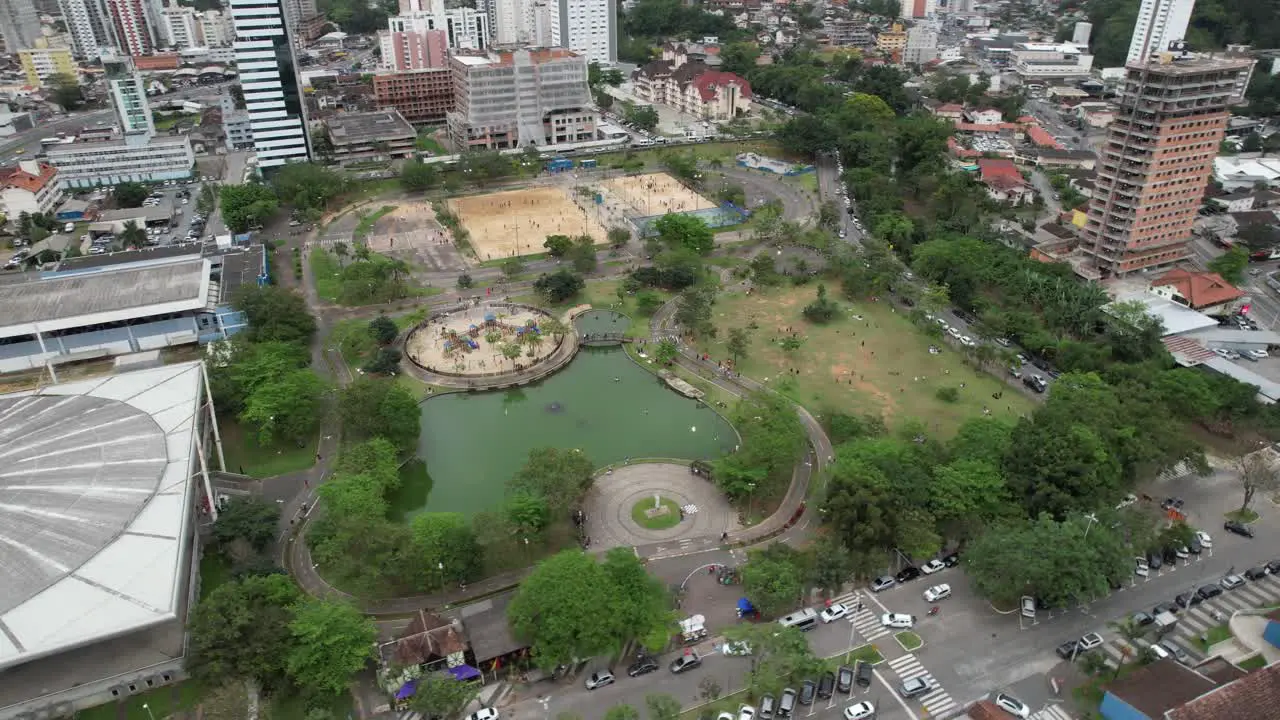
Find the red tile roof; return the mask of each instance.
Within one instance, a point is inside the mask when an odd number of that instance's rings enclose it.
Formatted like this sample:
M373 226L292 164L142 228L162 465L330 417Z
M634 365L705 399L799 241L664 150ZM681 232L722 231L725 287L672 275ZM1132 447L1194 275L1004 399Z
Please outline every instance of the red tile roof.
M1015 123L996 123L986 124L959 122L955 124L956 131L995 133L1008 130L1017 130L1021 127Z
M981 700L970 707L967 713L968 717L972 720L1005 720L1010 717L1007 712L1000 708L992 702L987 700Z
M1151 282L1152 287L1173 286L1190 304L1193 309L1211 307L1243 297L1244 293L1230 284L1217 273L1205 272L1194 272L1179 268L1171 270Z
M1057 141L1052 135L1036 124L1029 124L1027 127L1027 134L1030 141L1037 146L1046 147L1051 147L1057 149L1064 149L1064 146Z
M963 105L952 103L948 103L939 106L934 110L935 114L940 113L962 113L964 109Z
M1244 677L1202 695L1166 713L1169 720L1274 720L1280 708L1280 662L1255 671Z
M980 180L985 184L1006 189L1023 186L1025 182L1020 172L1011 160L1003 158L980 158L977 162L980 173Z
M39 163L40 174L36 175L26 172L20 166L8 167L0 167L0 188L16 187L34 193L38 192L46 185L53 180L57 172L53 166L45 163Z
M733 73L723 71L707 70L693 79L693 83L698 90L703 103L715 99L717 87L735 84L739 86L742 97L747 98L752 97L752 90L748 81Z

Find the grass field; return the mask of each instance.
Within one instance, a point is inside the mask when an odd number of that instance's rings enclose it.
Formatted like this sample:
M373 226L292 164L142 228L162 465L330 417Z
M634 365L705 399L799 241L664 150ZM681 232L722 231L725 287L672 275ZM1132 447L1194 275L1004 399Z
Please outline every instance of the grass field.
M220 418L219 427L221 431L227 468L229 472L246 474L257 478L270 477L311 467L314 463L315 443L313 438L300 447L289 444L280 447L264 448L259 446L236 421L227 418Z
M342 289L341 278L341 266L339 260L335 254L317 249L310 254L310 266L315 282L317 293L321 299L333 303L337 302Z
M652 530L661 530L673 527L681 521L682 517L678 503L666 497L660 497L659 500L662 506L666 509L665 513L651 517L647 512L654 508L654 504L647 499L639 501L633 506L631 515L634 522L642 527Z
M730 328L748 328L750 343L738 371L775 388L815 412L880 413L891 427L911 417L924 422L931 431L944 438L952 435L960 424L989 408L993 417L1014 418L1030 411L1031 401L998 380L967 365L957 350L923 335L904 314L894 312L888 304L872 302L854 304L841 300L838 318L825 326L807 322L800 311L815 298L816 284L765 290L748 295L741 292L721 294L712 310L717 332L714 339L699 341L698 346L716 360L731 358L726 346ZM785 351L780 342L793 332L803 341L798 350ZM950 403L937 397L939 388L956 388L959 397ZM931 343L941 344L942 353L933 356L927 351ZM839 288L828 288L834 297ZM992 396L1003 391L1001 399Z
M584 290L575 297L565 303L555 304L547 304L539 295L531 293L512 297L512 301L530 304L545 308L554 312L562 311L583 304L590 304L595 308L612 309L629 316L632 321L626 333L633 337L648 337L650 328L649 317L641 315L636 306L635 296L627 294L621 302L616 294L622 280L589 281ZM656 289L652 291L665 301L670 298L670 293Z
M353 232L353 240L358 241L362 240L373 228L378 219L396 210L396 206L392 205L384 205L372 213L362 214L359 222Z

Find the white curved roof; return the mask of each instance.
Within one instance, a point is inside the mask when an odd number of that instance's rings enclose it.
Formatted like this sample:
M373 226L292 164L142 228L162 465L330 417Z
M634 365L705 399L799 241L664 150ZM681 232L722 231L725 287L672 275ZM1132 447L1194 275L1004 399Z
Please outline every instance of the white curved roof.
M196 413L201 396L202 376L200 363L185 363L50 386L35 393L0 395L0 669L175 619L183 591L194 490Z

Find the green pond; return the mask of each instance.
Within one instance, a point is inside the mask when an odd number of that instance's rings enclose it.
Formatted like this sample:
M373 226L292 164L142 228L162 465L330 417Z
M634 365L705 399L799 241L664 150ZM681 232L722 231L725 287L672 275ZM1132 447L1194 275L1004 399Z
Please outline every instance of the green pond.
M439 395L422 403L422 431L417 454L426 461L426 472L404 474L405 484L391 501L397 516L408 516L420 511L473 513L500 507L506 480L520 470L530 450L541 447L578 448L598 466L621 462L627 458L654 457L710 460L733 450L738 437L729 423L712 410L667 388L657 377L634 364L621 348L583 348L567 367L542 382L516 390Z

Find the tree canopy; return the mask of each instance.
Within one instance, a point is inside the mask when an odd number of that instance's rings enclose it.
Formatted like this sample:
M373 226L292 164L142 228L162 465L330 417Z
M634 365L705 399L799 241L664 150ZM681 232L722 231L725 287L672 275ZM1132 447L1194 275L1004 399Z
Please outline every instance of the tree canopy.
M357 439L386 438L400 453L408 453L416 447L420 433L421 415L417 400L404 386L390 379L361 377L342 389L339 404L344 431L350 437Z
M301 295L288 289L272 285L261 286L249 285L240 287L232 299L233 308L245 313L249 324L248 337L255 342L268 342L275 341L308 345L316 330L315 320Z
M315 692L336 694L346 691L352 675L364 668L367 661L372 658L377 631L372 621L352 605L340 601L312 598L294 607L293 618L288 627L292 640L292 646L285 657L288 673L301 688Z
M190 623L191 647L186 668L201 682L214 686L231 681L254 680L268 691L279 688L286 675L285 657L294 640L289 628L293 615L292 609L301 599L300 591L290 578L284 575L249 576L219 585L195 606Z
M247 183L238 185L223 185L218 189L222 216L228 228L236 233L245 233L253 226L264 223L275 213L279 206L277 195L267 186L257 183Z

